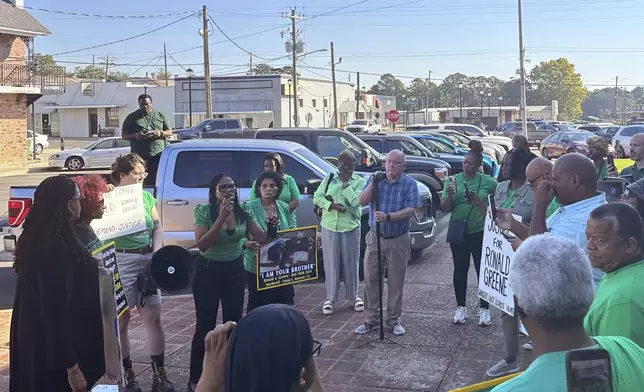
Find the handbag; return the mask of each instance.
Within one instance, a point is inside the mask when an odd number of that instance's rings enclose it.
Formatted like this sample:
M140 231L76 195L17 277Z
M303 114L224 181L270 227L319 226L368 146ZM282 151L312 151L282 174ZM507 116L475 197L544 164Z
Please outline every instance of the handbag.
M314 205L313 210L315 215L320 219L322 215L322 208L317 205ZM325 192L325 198L330 184L334 176L334 174L335 173L331 172L329 177L326 183L325 189L324 194Z
M449 224L447 233L446 240L449 244L456 244L454 245L463 244L467 241L465 239L467 232L467 224L474 207L475 206L471 206L470 210L466 219L465 220L457 219L452 219ZM478 192L480 188L482 177L481 177L476 191Z

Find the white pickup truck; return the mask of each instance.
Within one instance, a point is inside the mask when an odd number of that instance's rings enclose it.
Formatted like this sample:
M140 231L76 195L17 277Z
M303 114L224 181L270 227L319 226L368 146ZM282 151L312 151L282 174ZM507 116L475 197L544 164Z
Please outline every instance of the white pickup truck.
M207 203L209 183L215 175L222 172L230 174L237 182L240 201L248 200L253 182L262 171L264 155L269 152L276 152L282 156L286 172L294 178L301 192L300 205L297 210L298 227L318 225L318 218L313 212L312 195L326 174L337 169L332 165L302 145L290 141L257 139L197 139L170 144L163 152L154 189L147 189L157 197L157 205L164 231L164 245L180 245L196 253L193 226L193 210L196 204ZM412 257L418 257L434 242L436 229L432 211L432 206L429 189L421 183L417 183L423 205L411 219L411 237ZM36 186L11 186L8 207L10 234L3 236L4 246L7 251L13 251L22 224L31 206ZM363 210L362 225L363 247L368 225L368 211L366 206Z

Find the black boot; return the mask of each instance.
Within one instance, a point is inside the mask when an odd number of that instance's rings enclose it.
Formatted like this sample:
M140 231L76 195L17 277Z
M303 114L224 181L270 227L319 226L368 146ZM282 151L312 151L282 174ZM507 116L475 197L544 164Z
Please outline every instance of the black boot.
M153 377L152 386L152 392L174 392L174 387L172 383L168 380L166 372L164 366L159 366L152 362Z
M140 386L136 380L135 375L132 368L127 368L129 369L125 369L125 387L124 391L127 392L142 392L142 390Z

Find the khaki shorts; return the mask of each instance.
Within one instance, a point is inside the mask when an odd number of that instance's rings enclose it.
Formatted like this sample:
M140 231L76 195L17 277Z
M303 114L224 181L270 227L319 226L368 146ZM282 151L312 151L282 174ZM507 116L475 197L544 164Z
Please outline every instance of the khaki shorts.
M137 284L139 277L149 275L149 269L151 258L151 253L146 255L117 252L117 263L121 279L121 283L123 287L127 302L130 309L140 305L143 294ZM160 290L157 289L155 294L145 296L145 304L161 304L161 298Z

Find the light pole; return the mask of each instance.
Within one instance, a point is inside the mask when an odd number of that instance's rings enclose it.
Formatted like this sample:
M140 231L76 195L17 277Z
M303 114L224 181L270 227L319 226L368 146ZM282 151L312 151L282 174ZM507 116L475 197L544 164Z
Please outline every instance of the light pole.
M292 81L293 83L292 79L288 79L287 83L288 83L289 88L288 93L289 111L289 127L292 127L292 123L291 104L291 97Z
M192 81L192 77L194 76L194 72L191 68L187 68L186 73L188 78L189 86L189 126L191 127L193 126L192 117L192 85L191 87Z
M503 98L501 95L498 99L499 103L499 124L497 125L501 126L503 121L502 112L502 102Z
M492 93L490 92L488 92L488 117L491 117L491 97Z
M480 93L480 120L482 126L483 124L483 103L484 91L481 90Z
M461 123L463 122L462 109L462 95L463 83L459 83L458 85L459 91L459 123Z

